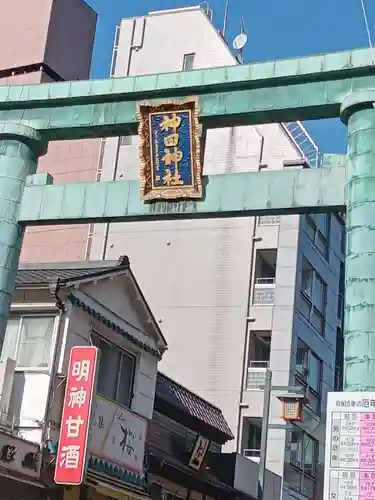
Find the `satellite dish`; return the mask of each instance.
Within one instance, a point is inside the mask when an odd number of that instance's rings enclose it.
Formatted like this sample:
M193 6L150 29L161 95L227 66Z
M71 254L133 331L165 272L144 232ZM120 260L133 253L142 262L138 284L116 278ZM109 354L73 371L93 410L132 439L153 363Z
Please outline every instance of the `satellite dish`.
M233 48L236 50L242 50L242 49L245 45L247 42L248 37L247 36L245 33L240 33L234 38L233 43Z

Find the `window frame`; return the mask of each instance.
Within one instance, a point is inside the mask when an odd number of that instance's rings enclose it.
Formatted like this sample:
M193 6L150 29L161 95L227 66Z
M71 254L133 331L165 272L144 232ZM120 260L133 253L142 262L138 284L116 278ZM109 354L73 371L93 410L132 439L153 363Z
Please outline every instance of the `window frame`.
M129 135L125 136L119 136L119 145L120 147L125 146L131 146L133 142L132 140L133 136L132 135Z
M304 404L317 415L320 416L321 412L322 395L323 361L300 337L297 337L296 362L296 371L295 376L297 384L301 384L305 389L317 399L318 405L317 409L308 403ZM311 361L311 356L318 362L318 372L317 376L318 384L318 388L313 387L309 381ZM297 365L299 345L304 348L304 361L302 365L304 373L297 369L299 365L298 363Z
M324 214L327 219L327 231L325 235L320 229L314 218L314 214L305 214L305 225L304 229L305 233L308 238L313 244L323 258L328 262L329 260L329 243L331 228L331 219L330 214ZM325 251L323 252L318 243L319 238L325 246ZM308 231L308 227L314 232L314 236L310 235Z
M98 338L99 341L107 343L111 347L120 352L120 363L118 369L118 373L121 374L122 360L125 355L133 361L133 367L130 387L129 388L129 403L127 406L119 402L118 399L120 384L120 376L117 381L116 391L116 395L115 399L113 399L104 394L100 393L96 386L96 394L102 398L115 404L118 406L128 410L131 409L132 404L134 397L134 389L136 376L137 362L137 356L133 353L119 346L106 337L100 333L94 328L91 328L90 336L90 340L92 344L100 349L93 341L93 336ZM99 357L98 378L100 373L100 359Z
M292 438L293 432L298 433L302 436L301 445L301 461L300 465L292 462L292 458L290 455L290 464L296 469L303 475L307 475L311 479L316 480L317 470L317 466L319 458L319 443L317 439L316 439L297 425L293 425L293 427L290 431L289 445L291 446L292 442ZM313 458L315 459L312 464L313 474L305 470L305 463L306 443L305 445L306 438L309 439L313 446Z
M308 308L309 310L308 315L304 310L303 312L301 305L298 309L299 313L304 317L319 334L323 337L325 336L326 313L327 303L327 284L322 277L311 264L307 258L303 255L301 274L300 295L301 299ZM302 286L302 272L307 269L304 265L305 261L312 271L311 290L311 297ZM323 290L322 305L322 311L319 306L315 296L315 294L317 280L321 282ZM321 327L320 330L312 320L314 315L321 321Z
M284 471L284 482L286 487L301 494L306 496L306 491L304 487L305 480L308 484L310 482L313 492L315 491L317 479L317 468L319 461L319 441L316 439L297 425L293 425L293 428L287 432L289 432L289 436L288 440L290 449L290 456L286 466L290 467L290 471L298 474L298 481L299 485L298 488L288 481L288 471ZM301 434L302 440L296 442L301 444L301 464L299 465L292 461L291 451L293 431ZM313 446L313 462L312 464L313 474L306 470L305 463L306 444L305 443L307 437L310 440Z
M196 54L195 52L193 53L188 53L184 54L183 58L182 71L190 71L194 69L194 62ZM192 66L191 68L187 68L187 61L189 61L189 57L191 58Z
M9 320L18 320L18 324L17 337L15 351L14 356L16 364L15 368L15 372L43 372L43 373L51 371L53 363L53 353L55 349L56 345L56 340L59 321L59 315L55 313L48 313L28 312L24 314L20 312L10 314ZM21 327L23 318L47 318L54 318L53 328L52 333L47 366L42 366L38 367L34 366L28 367L29 366L18 365L17 359L19 354L21 333ZM0 353L0 359L4 361L6 360L2 357L2 350Z

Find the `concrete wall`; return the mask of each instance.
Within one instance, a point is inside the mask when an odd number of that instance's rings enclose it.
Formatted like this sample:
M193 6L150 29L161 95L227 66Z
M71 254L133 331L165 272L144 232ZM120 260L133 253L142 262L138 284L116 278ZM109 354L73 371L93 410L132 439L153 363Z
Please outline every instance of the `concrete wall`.
M3 2L2 7L2 14L0 17L0 38L1 42L0 61L0 70L36 63L40 63L43 61L48 33L53 0L14 0L10 2Z
M8 69L38 63L45 63L63 78L69 80L87 79L89 75L96 24L96 13L82 0L14 0L3 5L0 21L0 39L2 47L0 54L0 70ZM79 226L62 226L58 227L48 226L41 228L29 228L25 236L21 257L21 261L30 262L60 261L67 260L83 260L86 256L86 246L88 231L88 225ZM38 172L49 172L54 178L55 183L95 181L100 140L66 141L50 143L47 155L39 160ZM35 84L52 80L42 71L0 78L0 85Z
M89 75L96 27L97 14L82 0L54 0L53 3L44 58L45 63L66 80L74 80L87 79Z
M169 349L162 360L162 370L169 375L221 408L233 431L237 430L244 356L246 351L246 322L248 298L251 287L251 258L254 218L230 218L222 220L207 220L114 224L109 227L107 244L103 245L106 232L106 225L94 225L90 258L112 258L124 252L129 256L135 273L168 341ZM131 75L182 70L184 54L195 53L194 68L199 68L235 64L234 58L210 22L199 9L185 9L129 20L122 20L116 64L115 76ZM230 172L258 171L260 163L266 163L269 169L282 169L282 159L297 159L299 155L279 124L207 130L203 172L211 175ZM139 178L138 137L126 138L125 144L119 146L118 139L107 139L102 165L102 180ZM274 232L263 229L264 245L270 238L275 245ZM263 316L265 321L272 320L272 308ZM229 444L229 451L237 446L235 442ZM285 357L285 366L288 371L289 362Z

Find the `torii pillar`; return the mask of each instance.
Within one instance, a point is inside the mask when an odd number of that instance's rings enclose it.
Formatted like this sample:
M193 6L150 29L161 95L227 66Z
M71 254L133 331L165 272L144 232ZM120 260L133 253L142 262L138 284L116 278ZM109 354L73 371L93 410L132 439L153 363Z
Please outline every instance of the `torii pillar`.
M20 209L27 176L36 172L38 158L47 152L47 144L39 132L32 128L21 124L6 123L0 125L0 350L4 338L7 321L18 268L23 239L24 229L18 222Z
M345 283L345 306L344 329L345 348L344 361L344 390L349 391L375 391L375 108L375 90L368 90L348 95L343 102L341 108L341 116L348 129L347 202L347 233Z

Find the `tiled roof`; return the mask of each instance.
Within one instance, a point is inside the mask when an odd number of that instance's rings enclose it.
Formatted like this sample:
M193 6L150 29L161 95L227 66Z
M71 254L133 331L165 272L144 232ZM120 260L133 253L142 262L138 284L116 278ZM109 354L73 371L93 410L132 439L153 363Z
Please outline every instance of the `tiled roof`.
M100 276L107 273L110 273L121 268L129 268L129 262L127 257L123 257L117 261L94 261L50 263L46 264L21 264L18 271L16 281L16 286L25 286L46 285L52 281L59 279L62 285L65 282L89 278L90 277Z
M227 439L233 439L234 437L220 409L182 386L162 373L158 372L156 388L156 395L167 402L176 407L184 410L192 416L215 429L229 438Z

